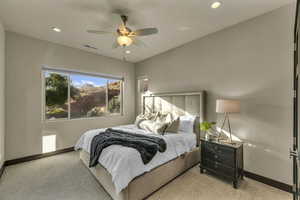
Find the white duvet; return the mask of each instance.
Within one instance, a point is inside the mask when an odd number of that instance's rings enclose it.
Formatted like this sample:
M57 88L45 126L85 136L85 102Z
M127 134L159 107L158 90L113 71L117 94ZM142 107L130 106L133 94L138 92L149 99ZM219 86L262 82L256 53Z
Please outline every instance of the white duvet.
M163 136L146 131L138 128L134 125L126 125L124 126L113 127L114 129L118 129L132 133L145 134L163 138L167 145L166 151L162 153L158 152L150 162L146 165L143 164L141 157L139 153L136 149L122 146L118 145L113 145L108 147L103 150L99 159L99 163L110 173L117 192L118 193L128 186L131 180L140 175L181 155L192 150L192 149L196 147L196 135L192 133L166 134ZM82 135L75 146L75 150L81 149L89 153L90 153L90 148L91 142L93 137L101 132L102 132L106 129L94 129L86 132Z

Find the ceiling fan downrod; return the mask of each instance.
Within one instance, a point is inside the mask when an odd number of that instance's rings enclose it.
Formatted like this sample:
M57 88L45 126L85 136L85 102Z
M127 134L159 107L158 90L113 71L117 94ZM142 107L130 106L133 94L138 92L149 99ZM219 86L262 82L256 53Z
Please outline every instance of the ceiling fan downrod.
M128 20L128 16L124 15L121 15L121 18L123 22L123 23L125 27Z

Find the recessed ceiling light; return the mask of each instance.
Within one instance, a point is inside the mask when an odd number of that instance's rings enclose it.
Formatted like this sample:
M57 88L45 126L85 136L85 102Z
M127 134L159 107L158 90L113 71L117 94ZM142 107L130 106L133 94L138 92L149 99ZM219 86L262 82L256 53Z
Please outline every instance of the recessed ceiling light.
M215 2L211 4L211 8L215 9L220 7L222 3L218 1L216 2Z
M57 27L52 27L52 30L56 32L61 32L61 29Z
M125 52L126 54L130 54L132 52L130 50L126 50Z

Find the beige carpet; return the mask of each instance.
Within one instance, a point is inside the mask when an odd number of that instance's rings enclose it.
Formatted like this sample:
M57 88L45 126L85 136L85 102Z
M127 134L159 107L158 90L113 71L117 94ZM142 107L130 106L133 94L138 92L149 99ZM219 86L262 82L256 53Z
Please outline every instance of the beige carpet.
M207 174L200 174L199 167L195 167L173 181L165 187L164 187L156 193L151 196L148 200L292 200L292 195L288 193L269 186L255 181L251 179L245 178L241 185L238 189L234 189L230 183Z
M77 152L72 152L38 160L11 166L6 168L3 176L0 181L0 200L109 200L111 199L96 181L79 160ZM279 190L246 178L238 190L234 189L229 183L206 174L200 174L198 167L195 167L172 182L148 198L148 200L240 200L292 200L291 194Z

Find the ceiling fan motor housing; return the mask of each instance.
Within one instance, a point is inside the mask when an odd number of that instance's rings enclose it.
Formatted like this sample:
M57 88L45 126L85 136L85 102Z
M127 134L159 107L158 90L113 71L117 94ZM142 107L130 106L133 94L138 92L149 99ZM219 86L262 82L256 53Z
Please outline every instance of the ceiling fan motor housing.
M117 33L122 36L128 36L131 32L132 34L132 30L129 28L125 26L121 26L117 29Z

